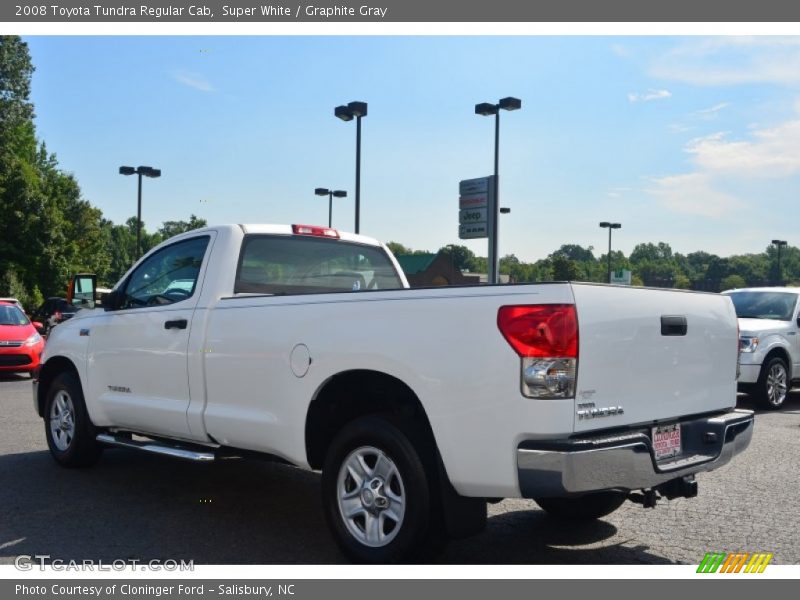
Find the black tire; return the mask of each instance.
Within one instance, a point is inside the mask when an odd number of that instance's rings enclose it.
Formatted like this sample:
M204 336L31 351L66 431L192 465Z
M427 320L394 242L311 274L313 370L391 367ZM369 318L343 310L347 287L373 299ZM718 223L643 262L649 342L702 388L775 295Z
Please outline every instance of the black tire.
M610 514L616 510L623 504L628 495L623 492L605 491L587 494L575 497L547 498L537 498L536 501L539 506L550 515L557 518L567 520L595 520Z
M359 563L393 563L423 560L444 549L445 541L435 515L440 504L437 483L431 469L431 457L423 449L429 447L413 426L394 420L390 417L366 416L347 424L335 437L326 456L322 473L322 500L325 517L337 543L348 558ZM379 487L370 487L386 468L387 462L380 463L385 466L378 469L378 456L373 450L379 451L390 461L400 479L390 475ZM351 498L357 516L347 520L340 506L339 493L354 494ZM362 477L360 484L344 466L361 456L370 470L361 469ZM368 519L378 519L375 529L386 541L379 540L377 545L367 545L368 524L375 522ZM390 499L390 494L403 499L402 517L399 521L381 513L401 505ZM378 490L375 495L368 495L369 507L364 500L364 491ZM385 509L379 509L380 502L388 503Z
M790 380L788 368L785 360L778 356L773 356L763 364L755 390L755 395L757 399L762 407L771 410L776 410L782 407L785 402L790 386Z
M88 415L80 382L74 373L66 372L58 375L52 382L47 391L44 415L45 434L51 455L59 465L66 467L87 467L95 463L100 455L102 447L96 440L97 432ZM62 427L51 423L56 419L56 414ZM65 412L70 414L64 417ZM71 420L72 427L68 426Z

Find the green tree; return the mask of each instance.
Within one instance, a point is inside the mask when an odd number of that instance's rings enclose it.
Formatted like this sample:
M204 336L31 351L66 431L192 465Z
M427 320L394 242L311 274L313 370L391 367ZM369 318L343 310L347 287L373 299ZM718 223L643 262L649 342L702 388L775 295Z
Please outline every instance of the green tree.
M191 213L189 221L168 221L164 222L158 232L162 239L162 241L183 233L207 226L207 220L197 217Z
M558 254L552 257L552 278L556 281L574 281L579 279L580 275L580 271L578 263L575 261Z
M747 286L745 279L740 275L736 274L732 274L723 278L721 282L721 290L726 290L738 288L743 288Z
M462 245L450 244L439 249L439 253L445 254L445 255L450 257L455 268L462 271L469 271L474 272L476 265L476 256L470 249Z

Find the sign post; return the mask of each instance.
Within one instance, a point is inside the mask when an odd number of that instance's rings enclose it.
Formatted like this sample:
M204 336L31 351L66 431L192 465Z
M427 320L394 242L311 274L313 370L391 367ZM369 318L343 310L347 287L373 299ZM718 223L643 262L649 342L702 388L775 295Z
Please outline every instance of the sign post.
M493 243L494 220L497 213L496 206L494 176L459 181L459 239L468 239L489 238L488 249L489 283L496 281L496 274L491 273L495 264L494 249L497 245Z

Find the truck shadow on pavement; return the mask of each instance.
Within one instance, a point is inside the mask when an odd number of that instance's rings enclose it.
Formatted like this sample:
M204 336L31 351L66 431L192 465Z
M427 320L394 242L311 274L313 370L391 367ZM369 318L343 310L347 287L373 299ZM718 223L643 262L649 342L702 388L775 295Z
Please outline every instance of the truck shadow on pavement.
M101 560L107 564L115 560L192 560L197 564L326 564L346 562L328 533L320 507L319 474L262 461L225 460L204 465L154 457L126 450L107 450L95 468L66 470L56 465L45 451L0 455L0 563L11 563L17 555L44 555L64 561ZM563 523L548 517L531 502L517 500L521 510L508 510L490 517L486 531L475 538L452 542L438 563L516 564L611 564L670 563L664 558L648 552L648 546L624 544L615 526L603 521L586 524Z

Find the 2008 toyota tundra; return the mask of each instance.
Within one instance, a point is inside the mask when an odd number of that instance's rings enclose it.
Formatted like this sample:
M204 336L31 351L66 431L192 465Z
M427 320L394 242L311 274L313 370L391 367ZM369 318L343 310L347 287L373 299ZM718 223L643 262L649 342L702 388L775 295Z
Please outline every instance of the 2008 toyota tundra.
M44 420L48 445L55 460L66 466L89 466L105 446L121 446L206 462L224 454L256 452L303 467L322 470L323 507L330 527L341 548L356 561L398 561L439 546L447 538L474 534L485 525L487 500L509 497L533 498L547 512L561 517L596 518L609 514L628 498L650 506L660 497L692 496L698 492L694 474L722 466L750 443L753 413L735 409L738 341L736 316L730 299L721 295L589 284L563 283L411 289L388 248L371 238L316 226L236 225L201 229L175 237L150 251L126 274L97 310L85 310L52 331L34 389L34 406Z

